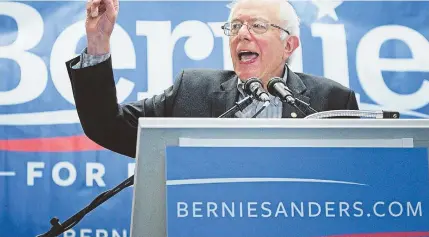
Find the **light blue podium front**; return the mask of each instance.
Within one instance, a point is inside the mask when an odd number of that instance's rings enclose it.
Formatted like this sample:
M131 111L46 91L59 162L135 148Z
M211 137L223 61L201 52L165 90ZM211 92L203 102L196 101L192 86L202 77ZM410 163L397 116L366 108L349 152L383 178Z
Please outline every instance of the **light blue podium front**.
M240 119L154 118L141 118L139 125L131 231L131 237L167 237L167 209L166 195L168 175L173 174L177 171L171 169L166 174L166 165L175 163L166 162L168 149L179 149L186 150L190 155L198 153L191 149L214 149L212 153L221 154L218 149L243 149L243 157L251 158L256 151L251 149L266 149L263 154L269 154L277 149L290 149L285 151L309 151L330 152L323 148L332 147L353 148L361 148L370 154L367 149L381 148L406 148L411 150L415 147L425 148L429 147L429 120L385 120L365 119L359 120L345 119L308 120L300 119ZM415 197L425 197L428 188L426 184L427 178L424 173L420 173L420 178L415 178L421 186L414 186L423 192L415 194ZM207 236L223 236L227 234L237 236L237 232L216 232L209 235L203 232L190 232L186 235L182 234L178 233L168 233L169 236L195 236L191 233ZM424 209L424 203L419 204L415 199L410 210L414 213L419 211L419 206ZM346 182L353 182L342 177L335 179L324 179L316 176L312 179ZM285 233L281 229L280 232L269 232L275 236L283 232L285 236L297 236L295 232ZM424 160L419 160L420 167L426 167L423 172L427 172L427 154ZM416 163L409 161L403 168L411 170ZM314 174L328 168L320 165ZM182 219L173 218L169 222L181 223ZM195 230L192 223L184 222L190 225L181 224L185 229L191 226ZM380 177L392 178L388 172L384 175L379 172ZM244 225L257 226L256 222L250 222ZM404 180L404 187L413 180ZM282 186L282 189L295 190L288 186ZM237 167L230 167L230 170L239 172ZM183 211L183 207L176 203L176 207ZM279 163L278 166L291 167L287 165ZM254 231L243 236L251 236L250 233L258 233ZM210 157L200 153L200 157ZM291 171L285 168L285 174ZM400 199L404 202L408 196ZM422 225L419 230L426 230ZM386 184L379 187L390 187ZM422 174L426 180L421 180ZM390 156L394 159L401 159L396 157ZM413 188L409 192L416 192ZM388 197L379 197L383 200ZM268 233L264 236L273 236ZM191 171L181 170L186 173ZM176 164L176 168L181 166ZM390 203L394 202L393 198Z

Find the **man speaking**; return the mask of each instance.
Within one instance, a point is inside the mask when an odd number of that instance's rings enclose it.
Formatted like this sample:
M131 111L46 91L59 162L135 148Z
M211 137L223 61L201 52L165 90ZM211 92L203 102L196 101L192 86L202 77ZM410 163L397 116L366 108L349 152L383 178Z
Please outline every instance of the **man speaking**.
M357 110L358 105L353 91L331 80L302 73L293 73L287 65L287 61L299 44L299 19L290 3L285 0L238 0L233 3L228 21L222 28L229 39L230 50L234 71L220 70L182 70L171 87L165 88L164 93L139 101L118 105L113 72L110 50L110 39L119 10L119 0L90 0L87 4L86 32L87 36L87 48L82 54L66 63L72 85L74 97L79 117L85 133L88 137L105 148L135 158L138 117L218 117L249 94L248 81L251 77L255 85L261 82L261 87L253 87L253 91L265 92L268 84L275 78L285 84L292 94L318 111L346 109ZM234 113L230 117L251 117L258 112L257 118L280 118L303 117L299 110L270 93L263 93L265 97L256 99L241 111ZM260 113L262 105L268 106Z

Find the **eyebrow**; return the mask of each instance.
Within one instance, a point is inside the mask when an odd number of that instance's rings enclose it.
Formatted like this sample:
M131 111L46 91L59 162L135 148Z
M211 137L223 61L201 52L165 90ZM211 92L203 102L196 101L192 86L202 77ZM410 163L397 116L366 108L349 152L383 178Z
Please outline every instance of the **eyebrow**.
M251 18L248 20L253 21L260 20L265 22L269 22L270 21L266 19L261 17L253 17L255 18ZM242 21L242 20L237 18L233 18L231 21L231 22L238 21Z

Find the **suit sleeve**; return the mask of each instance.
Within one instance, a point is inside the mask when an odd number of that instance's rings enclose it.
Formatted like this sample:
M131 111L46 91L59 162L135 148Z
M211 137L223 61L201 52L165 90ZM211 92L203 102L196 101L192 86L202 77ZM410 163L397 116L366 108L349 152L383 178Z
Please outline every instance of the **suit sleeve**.
M359 110L359 109L356 97L354 92L352 91L350 91L348 101L346 107L346 109L351 110Z
M135 158L137 137L138 117L166 117L170 116L179 87L182 80L180 75L174 84L162 93L151 98L130 103L120 104L117 103L117 98L111 58L101 63L88 67L77 69L71 68L79 61L78 57L66 62L66 65L71 83L77 111L84 133L92 140L98 144L110 150L130 157Z

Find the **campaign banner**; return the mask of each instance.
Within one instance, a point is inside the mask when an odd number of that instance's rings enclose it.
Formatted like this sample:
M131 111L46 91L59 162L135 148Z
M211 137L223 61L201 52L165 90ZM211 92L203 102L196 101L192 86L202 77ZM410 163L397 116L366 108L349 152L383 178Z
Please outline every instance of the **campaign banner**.
M70 83L65 66L66 61L80 54L86 46L85 31L85 1L73 0L0 1L0 231L0 237L27 237L46 232L49 228L49 220L55 216L63 221L90 203L97 195L118 184L133 172L134 160L108 151L89 140L83 133L76 110ZM290 67L294 70L328 77L354 90L361 109L401 111L401 118L429 118L429 42L429 1L291 1L301 20L300 34L301 46L294 54ZM229 53L228 37L224 35L220 27L228 18L230 1L175 1L120 0L120 10L111 42L112 58L119 103L138 100L160 93L172 84L181 69L191 68L233 69ZM98 208L62 236L67 237L128 237L131 214L132 188L128 188Z
M50 220L55 217L62 223L88 205L100 194L115 187L134 173L135 164L131 159L127 162L125 158L113 155L106 151L94 152L84 152L57 153L5 152L1 153L0 160L1 175L0 180L0 237L33 237L46 232L51 228ZM133 189L129 187L99 206L84 217L81 222L61 236L68 237L84 236L105 237L109 236L120 237L130 236L129 231L131 219L132 193Z
M168 147L166 157L167 237L205 236L210 237L232 236L241 237L279 237L323 237L332 236L341 237L352 236L356 237L387 236L429 236L428 208L429 204L428 156L427 149L399 148L260 148L238 147L231 148L193 147Z

